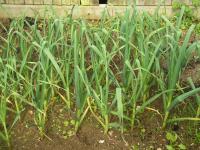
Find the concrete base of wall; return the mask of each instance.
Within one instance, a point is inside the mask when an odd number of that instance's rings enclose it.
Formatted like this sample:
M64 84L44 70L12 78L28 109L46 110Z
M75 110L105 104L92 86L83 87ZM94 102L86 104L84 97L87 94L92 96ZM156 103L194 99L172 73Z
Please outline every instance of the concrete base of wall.
M0 18L11 18L18 17L22 16L35 17L35 15L39 15L41 17L47 17L51 15L55 14L58 16L64 17L67 15L72 15L74 19L75 18L95 19L100 19L103 13L107 13L109 16L113 16L120 15L124 13L128 7L126 6L109 6L105 5L93 6L59 6L51 5L53 6L45 5L10 5L2 4L0 7ZM154 13L157 7L158 6L137 6L138 10L141 11L146 11L150 13ZM173 14L172 7L170 6L161 6L159 10L159 13L163 13L169 15Z
M39 15L39 17L48 17L53 15L56 14L57 16L64 17L68 15L72 15L74 19L75 18L96 19L100 19L102 16L102 14L107 13L109 17L110 16L122 15L129 7L127 6L110 6L106 5L90 6L81 6L77 5L71 6L67 6L47 5L16 5L0 4L0 18L13 18L23 16L32 17L36 17L34 16ZM173 6L160 6L159 11L160 14L164 14L168 16L170 16L174 13L172 7ZM150 13L154 13L158 6L137 6L138 11L145 11ZM196 9L196 7L193 12L194 16L200 18L200 8Z

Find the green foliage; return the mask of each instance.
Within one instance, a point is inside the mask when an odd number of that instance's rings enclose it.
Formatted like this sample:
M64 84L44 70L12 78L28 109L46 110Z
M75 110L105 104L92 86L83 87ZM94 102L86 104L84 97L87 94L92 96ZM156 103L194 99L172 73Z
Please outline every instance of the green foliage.
M198 143L200 143L200 133L199 129L196 129L195 132L195 141Z
M166 139L171 143L169 144L174 144L177 140L178 137L176 133L167 132L166 137Z
M193 24L197 25L196 26L195 28L195 32L198 34L200 33L199 30L200 23L199 22L199 17L196 16L197 13L195 13L197 8L198 10L200 7L200 0L192 0L193 7L185 4L184 2L176 2L178 1L173 2L172 7L176 12L176 17L180 15L179 12L181 11L179 11L184 5L185 9L184 15L182 19L181 29L184 30L188 28Z
M0 37L1 43L0 48L1 52L0 65L0 125L3 129L0 133L0 137L10 145L10 132L15 123L20 117L21 112L29 105L34 109L34 120L42 137L45 136L47 119L49 110L55 102L63 101L68 111L75 114L73 120L70 125L74 127L69 136L77 132L85 118L90 113L103 128L106 134L110 128L118 128L122 134L125 130L134 128L141 113L146 113L146 109L151 109L155 101L162 101L164 117L163 128L167 125L169 119L178 105L185 101L189 97L193 95L197 96L200 88L194 86L193 82L189 82L190 90L185 92L179 88L180 77L187 63L192 52L200 49L198 41L190 42L195 26L190 21L186 24L185 12L191 14L187 7L182 7L178 16L172 21L165 17L157 14L151 15L145 12L141 13L135 8L129 7L126 11L124 16L109 19L103 18L95 25L85 20L81 19L74 20L69 16L65 18L60 18L53 16L47 19L40 20L36 18L32 24L25 18L14 19L9 28L2 27L6 35ZM168 144L168 149L176 147L184 150L184 145L177 145L177 135L168 133L167 138L171 144L171 148ZM8 128L6 125L9 111L14 112L13 124ZM164 56L167 67L163 68L161 63ZM143 139L146 131L142 129L141 135ZM68 126L69 122L64 122L64 126ZM198 121L198 118L188 119ZM12 108L8 107L12 104Z
M178 144L178 135L176 133L172 132L167 132L166 137L166 138L169 142L171 144L166 145L166 149L169 150L173 150L177 149L182 150L186 150L187 149L185 145L183 144Z
M192 0L192 4L196 7L200 6L200 0Z

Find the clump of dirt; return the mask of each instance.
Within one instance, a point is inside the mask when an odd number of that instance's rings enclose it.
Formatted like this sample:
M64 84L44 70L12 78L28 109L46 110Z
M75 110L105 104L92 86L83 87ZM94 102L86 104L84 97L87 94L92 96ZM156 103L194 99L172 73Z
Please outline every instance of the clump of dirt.
M181 77L181 82L187 84L188 84L187 82L187 78L191 77L192 79L192 80L196 86L200 86L200 63L197 63L193 64L187 67L183 73Z

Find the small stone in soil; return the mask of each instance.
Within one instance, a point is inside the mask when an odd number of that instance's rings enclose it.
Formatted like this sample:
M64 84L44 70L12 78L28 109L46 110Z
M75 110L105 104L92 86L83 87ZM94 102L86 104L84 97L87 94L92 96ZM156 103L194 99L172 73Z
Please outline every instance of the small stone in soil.
M105 141L106 140L99 140L99 144L103 144Z

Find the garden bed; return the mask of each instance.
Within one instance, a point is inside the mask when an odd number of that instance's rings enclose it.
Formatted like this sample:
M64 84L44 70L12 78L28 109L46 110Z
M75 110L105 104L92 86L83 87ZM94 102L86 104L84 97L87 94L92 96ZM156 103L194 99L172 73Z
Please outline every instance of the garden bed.
M155 149L199 149L200 135L199 123L200 107L199 95L200 89L200 53L198 28L194 26L198 21L192 22L191 25L185 26L185 6L175 18L169 18L156 14L140 13L134 8L126 10L124 16L118 16L109 18L105 16L100 20L95 20L73 19L71 15L63 19L56 16L48 16L43 19L24 17L6 20L1 20L0 35L0 110L0 139L0 149L46 149Z

